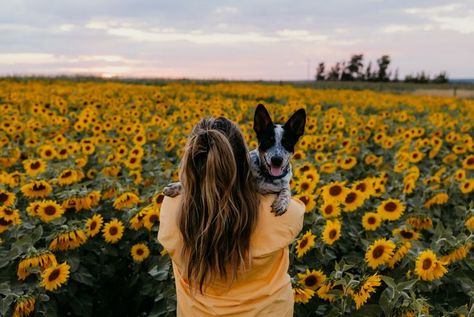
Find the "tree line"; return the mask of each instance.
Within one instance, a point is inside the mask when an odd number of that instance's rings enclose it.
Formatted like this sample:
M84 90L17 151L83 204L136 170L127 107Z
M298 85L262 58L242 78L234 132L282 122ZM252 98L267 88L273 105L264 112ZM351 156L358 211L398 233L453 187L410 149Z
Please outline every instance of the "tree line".
M389 68L391 60L389 55L384 55L377 59L375 65L373 66L370 60L365 68L363 54L353 54L349 61L338 62L327 71L324 62L319 63L316 72L316 81L357 81L380 82L396 82L419 83L447 83L448 81L447 73L443 71L432 77L427 73L423 71L413 74L406 75L403 80L399 79L398 68L393 72Z

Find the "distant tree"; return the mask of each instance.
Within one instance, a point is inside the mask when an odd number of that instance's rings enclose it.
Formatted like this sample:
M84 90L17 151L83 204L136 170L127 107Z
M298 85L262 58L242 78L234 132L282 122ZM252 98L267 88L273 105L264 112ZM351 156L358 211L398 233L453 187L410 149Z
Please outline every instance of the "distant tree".
M359 80L363 79L363 54L353 54L350 59L349 63L345 69L346 79L349 80Z
M366 69L365 74L365 80L370 81L372 80L372 70L371 72L372 63L370 60L369 63Z
M377 60L378 68L377 77L377 81L389 81L389 78L387 74L387 70L389 65L391 61L389 56L388 55L384 55L379 59Z
M448 81L447 73L444 71L442 71L436 76L432 79L432 82L435 83L447 83Z
M395 82L399 82L399 77L398 79L399 75L399 72L398 67L395 71L393 80L391 81Z
M319 81L324 81L325 79L325 73L324 75L325 70L325 66L324 62L320 63L319 62L316 72L316 80Z
M331 68L327 76L327 80L334 81L335 81L339 80L340 76L341 68L340 62L338 62L334 65L336 66L331 67Z

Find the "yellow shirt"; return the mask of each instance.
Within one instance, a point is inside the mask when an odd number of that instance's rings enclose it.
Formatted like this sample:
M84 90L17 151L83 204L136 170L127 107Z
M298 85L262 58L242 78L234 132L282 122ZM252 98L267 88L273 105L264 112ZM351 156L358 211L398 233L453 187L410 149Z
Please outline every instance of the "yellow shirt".
M282 316L293 316L294 297L289 276L287 272L289 264L289 246L301 230L303 225L305 205L297 199L291 199L287 212L281 216L275 216L271 211L271 204L277 195L270 195L260 196L259 218L255 230L250 238L251 268L246 271L239 271L237 278L229 289L229 283L218 279L211 285L204 285L203 294L198 291L191 296L188 286L182 275L185 263L180 256L183 245L182 235L177 224L177 217L181 198L179 194L175 198L165 197L162 203L160 215L160 226L158 234L158 239L171 256L177 294L177 316L189 317L208 316L269 316L273 317Z

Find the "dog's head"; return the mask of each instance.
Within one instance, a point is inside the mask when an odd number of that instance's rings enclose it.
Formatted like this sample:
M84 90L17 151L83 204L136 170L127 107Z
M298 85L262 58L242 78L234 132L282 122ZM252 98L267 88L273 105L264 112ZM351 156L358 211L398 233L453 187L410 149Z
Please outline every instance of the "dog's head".
M281 176L289 165L291 157L294 151L294 147L299 139L303 134L306 120L306 113L304 109L300 109L294 113L288 121L284 125L278 124L274 124L269 114L264 105L259 104L256 109L254 119L254 131L256 132L259 145L258 150L262 164L267 170L269 174L275 177Z

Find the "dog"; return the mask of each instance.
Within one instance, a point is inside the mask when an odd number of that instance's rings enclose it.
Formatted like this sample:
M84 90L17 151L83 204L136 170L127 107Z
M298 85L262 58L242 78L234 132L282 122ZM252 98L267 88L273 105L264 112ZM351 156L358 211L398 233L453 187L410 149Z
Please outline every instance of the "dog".
M258 192L262 194L268 194L273 193L278 195L272 204L272 211L278 216L283 215L287 210L291 196L290 183L292 175L291 157L294 152L294 148L300 137L304 134L304 130L306 121L306 113L304 109L297 110L284 125L280 124L274 124L267 110L263 104L258 104L255 112L253 128L257 135L258 143L258 148L249 152L250 160L251 170L256 182ZM163 191L165 195L173 197L179 194L182 188L180 182L172 183L165 187Z

